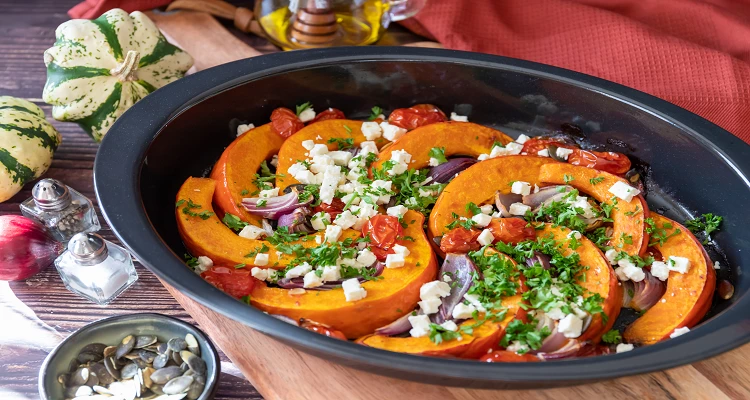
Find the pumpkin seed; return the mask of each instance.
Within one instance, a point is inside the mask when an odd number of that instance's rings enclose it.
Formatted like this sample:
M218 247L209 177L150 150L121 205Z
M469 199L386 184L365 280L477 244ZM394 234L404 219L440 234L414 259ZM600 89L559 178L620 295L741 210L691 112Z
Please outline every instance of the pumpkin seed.
M195 380L201 384L204 385L206 384L206 376L204 375L195 375Z
M166 343L160 343L157 347L157 352L161 354L163 354L167 352L168 348L168 344Z
M98 354L90 352L82 352L77 356L77 360L82 364L86 364L86 363L99 361L104 357L100 354Z
M150 363L149 363L145 361L140 358L136 359L134 359L133 362L140 368L145 368L150 366Z
M152 381L157 384L163 385L172 379L176 378L182 374L182 372L179 367L174 366L170 366L157 370L150 375Z
M153 368L146 368L141 371L143 378L143 384L145 387L150 389L153 384L154 384L150 377L155 371Z
M174 352L178 352L183 350L187 348L187 344L185 340L180 338L173 338L168 341L168 348Z
M129 335L123 338L121 342L118 346L115 354L115 358L119 359L132 351L135 345L135 338L133 335Z
M123 367L120 371L120 379L123 380L129 379L134 377L139 369L139 368L134 362Z
M149 351L143 350L139 350L139 355L141 360L145 361L150 364L153 363L154 360L157 355L158 354Z
M166 354L160 354L154 358L153 363L153 368L158 369L164 368L166 366L170 359Z
M85 396L89 396L93 394L93 390L91 387L87 386L81 386L76 390L75 395L77 397L81 396L81 397Z
M98 362L90 365L90 372L96 374L99 380L99 385L108 385L115 381L115 379L107 370L102 362Z
M195 400L199 398L203 392L205 385L205 383L201 383L196 380L194 380L191 384L187 393L187 399L191 400Z
M104 359L104 365L108 373L116 380L120 380L120 372L117 367L117 366L113 357L109 357Z
M79 386L83 385L88 381L89 375L89 368L84 367L75 371L72 375L69 383L71 387Z
M93 391L99 394L112 395L113 393L108 389L105 387L96 385L98 386L92 386Z
M192 353L188 351L182 351L180 354L181 358L187 363L190 369L195 371L198 374L206 374L206 364L204 360Z
M166 383L163 388L163 392L170 395L182 393L187 392L189 388L193 381L193 378L189 376L180 376L173 379Z
M192 334L188 333L185 338L185 341L187 345L188 350L194 354L198 356L200 356L201 355L200 348L199 344L196 338Z
M109 357L113 356L116 352L117 348L116 346L108 346L102 352L104 357Z
M152 383L151 387L148 389L152 390L150 391L158 395L164 395L163 389L163 385Z
M134 347L137 349L141 349L147 346L149 346L157 342L157 337L153 335L141 335L143 336L138 336L136 337L136 341Z
M80 364L77 359L72 359L69 364L68 372L71 373L75 372L78 368L80 365Z
M180 352L178 351L173 351L172 355L172 359L175 363L175 364L179 366L180 365L184 362L183 361L180 355Z
M99 380L97 375L94 372L90 371L89 373L89 377L85 384L87 386L92 386L97 385L99 384Z
M104 344L100 343L92 343L83 347L80 351L80 353L87 352L102 355L104 351L108 346Z
M66 387L70 379L70 375L68 374L60 374L57 379L60 384L64 387Z
M81 386L72 386L65 389L64 394L66 398L71 398L76 397L76 393Z

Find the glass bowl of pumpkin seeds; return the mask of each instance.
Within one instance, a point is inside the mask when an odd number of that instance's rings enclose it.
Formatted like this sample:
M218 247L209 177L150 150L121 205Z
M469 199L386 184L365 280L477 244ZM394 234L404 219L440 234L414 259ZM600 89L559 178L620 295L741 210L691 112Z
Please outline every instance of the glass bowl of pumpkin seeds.
M46 358L40 370L39 381L39 393L42 400L177 400L181 399L204 400L213 398L215 392L220 371L220 364L218 354L214 346L202 331L187 323L165 315L148 313L117 316L96 321L76 331L58 345Z

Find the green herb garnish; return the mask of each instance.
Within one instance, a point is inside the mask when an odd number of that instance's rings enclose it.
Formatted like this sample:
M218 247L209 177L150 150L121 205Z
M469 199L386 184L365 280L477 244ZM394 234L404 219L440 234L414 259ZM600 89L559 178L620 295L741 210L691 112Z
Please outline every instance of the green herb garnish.
M306 102L304 103L296 106L296 115L298 116L304 111L312 106L311 102Z
M434 147L429 150L428 156L437 160L439 164L440 164L444 163L448 161L445 155L445 148L443 147Z

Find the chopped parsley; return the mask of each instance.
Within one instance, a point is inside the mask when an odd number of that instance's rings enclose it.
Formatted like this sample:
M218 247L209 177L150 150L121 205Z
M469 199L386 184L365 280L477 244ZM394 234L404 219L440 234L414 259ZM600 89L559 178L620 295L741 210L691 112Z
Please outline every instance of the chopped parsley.
M612 329L604 334L602 337L602 341L606 343L613 344L618 344L622 342L622 337L619 331L620 330Z
M262 199L258 201L257 200L256 206L259 207L265 207L267 204L267 199Z
M304 111L312 106L311 102L306 102L304 103L296 106L296 115L298 116Z
M440 164L444 163L448 161L445 155L445 148L443 147L434 147L429 150L428 156L437 160L439 164Z
M596 185L604 181L605 178L602 176L598 177L592 178L588 181L593 185Z
M379 117L382 113L382 108L378 106L374 106L371 110L371 114L368 118L367 120L369 121L373 121Z
M463 219L455 212L451 214L454 221L446 225L446 229L451 230L458 226L460 226L466 229L471 229L475 224L473 220L469 219Z
M240 269L245 267L247 265L244 263L241 263L234 265L235 270L236 269Z
M518 354L524 354L532 349L536 350L540 348L544 339L551 333L548 327L544 326L541 330L537 330L537 321L532 319L530 323L525 323L520 320L516 319L508 324L505 334L499 345L507 348L512 343L516 341L520 342L524 346L517 351Z
M638 214L642 211L640 208L640 206L636 206L635 210L630 211L623 213L627 216L634 216Z
M250 295L245 295L247 296L243 296L241 299L242 302L249 305L251 304L251 299Z
M198 266L198 258L194 257L189 254L185 253L183 257L184 257L186 265L191 268L194 269Z
M225 213L224 217L223 217L222 221L226 226L235 231L241 231L245 227L249 225L248 223L243 221L237 216L230 213Z
M707 244L710 239L711 233L718 231L723 220L723 217L711 213L707 213L700 216L700 217L685 221L686 227L692 232L697 234L701 233L705 234L705 239L703 240L703 244Z
M195 217L200 217L201 219L206 220L215 214L214 213L206 210L199 212L195 212L194 210L202 208L202 206L193 202L191 199L186 200L181 199L176 202L176 209L183 205L182 212L184 214Z
M681 229L675 229L672 233L668 233L668 230L675 228L672 223L668 222L663 223L659 228L653 218L646 218L645 221L646 226L645 229L646 233L650 234L651 239L648 246L653 246L657 244L661 246L665 244L668 239L681 233Z
M252 183L258 187L258 191L252 193L253 195L258 194L260 190L269 190L273 188L273 184L268 182L274 181L279 177L285 177L285 174L274 174L270 169L265 159L260 166L260 174L256 173Z
M350 137L348 138L329 138L327 142L328 143L336 143L336 146L337 144L339 150L344 150L349 149L354 147L354 138ZM349 128L347 132L351 133L351 129ZM348 127L345 126L345 128L348 128Z
M465 207L466 212L470 213L472 216L477 215L482 213L481 208L476 205L475 203L471 202L469 202Z
M572 175L566 174L563 177L564 183L567 184L571 182L575 179Z
M255 257L257 254L262 253L266 253L269 251L269 247L264 243L259 247L257 247L252 251L243 257L250 258Z
M286 243L294 241L300 238L306 234L300 233L290 233L287 227L278 227L272 236L268 237L267 239L269 243L276 246L282 243Z
M431 322L430 327L429 339L434 343L439 344L446 340L455 340L462 336L461 335L460 331L451 331L444 328L440 325Z

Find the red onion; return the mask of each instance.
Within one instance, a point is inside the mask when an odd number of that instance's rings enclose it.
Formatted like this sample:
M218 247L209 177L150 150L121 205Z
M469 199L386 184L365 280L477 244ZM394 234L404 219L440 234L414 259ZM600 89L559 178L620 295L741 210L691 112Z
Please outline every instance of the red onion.
M275 197L263 198L244 198L242 202L243 207L251 214L262 216L264 218L277 219L282 215L290 213L300 206L308 204L312 201L312 195L305 203L298 203L298 192L292 191L290 193ZM262 206L257 206L260 201L265 201Z
M572 358L577 356L582 347L581 343L577 340L573 339L569 339L563 346L552 352L547 352L545 353L541 352L537 354L540 359L545 360L554 360L559 359Z
M412 315L412 313L408 313L403 316L399 318L391 323L375 330L375 334L383 336L393 336L401 334L407 332L412 328L411 324L407 318ZM421 315L421 310L417 312Z
M630 303L635 293L634 284L631 280L621 282L623 290L623 296L622 307L630 308Z
M280 287L286 289L303 288L307 290L320 290L325 291L341 287L343 280L325 282L323 285L311 288L304 288L304 277L298 277L296 278L284 278L280 279L275 283ZM375 272L370 276L377 276L381 275L385 267L385 264L381 262L377 262L372 266L375 268ZM356 278L361 282L367 281L364 277L360 276Z
M310 233L314 231L312 227L307 224L306 217L311 214L310 208L306 206L302 206L287 214L281 215L278 219L278 227L287 227L289 233Z
M552 198L560 194L564 194L570 192L574 188L566 185L559 185L557 186L550 186L541 188L538 192L523 196L522 200L523 204L530 206L533 210L545 203Z
M268 237L270 237L274 235L274 229L270 222L266 219L265 218L261 220L262 224L262 227Z
M64 245L54 240L42 227L26 217L15 215L0 216L0 280L8 281L23 280L39 272L53 262L57 256L64 251Z
M629 306L637 311L647 310L659 301L666 291L666 283L653 276L649 271L644 270L645 277L642 281L633 283L634 289L634 294Z
M526 264L530 267L534 267L538 262L544 270L548 270L551 268L550 261L550 257L542 253L535 251L532 257L526 259Z
M522 199L522 195L510 193L506 194L498 190L495 195L495 204L499 211L502 217L509 217L513 216L508 211L511 205L514 203L520 202Z
M440 324L448 320L452 319L452 312L456 305L463 301L463 297L468 291L473 284L473 277L476 273L481 280L482 275L480 271L466 254L460 254L450 253L446 255L445 260L438 274L438 279L442 280L444 276L448 276L452 279L448 283L451 287L451 294L444 298L437 313L432 315L431 318L434 323Z
M446 183L453 179L456 174L461 172L474 164L478 161L472 158L461 157L451 159L444 163L434 167L429 171L428 176L433 178L434 183Z

